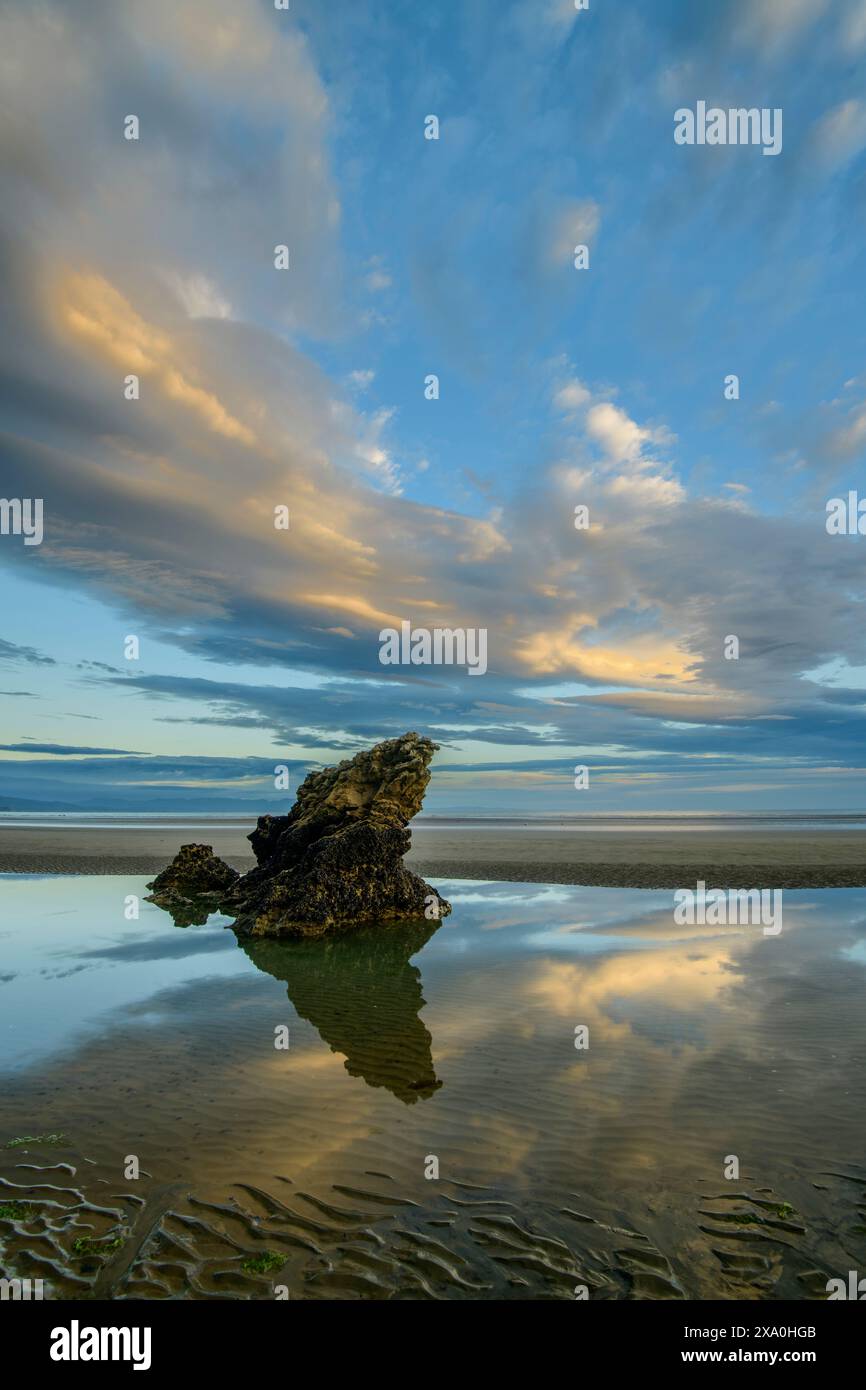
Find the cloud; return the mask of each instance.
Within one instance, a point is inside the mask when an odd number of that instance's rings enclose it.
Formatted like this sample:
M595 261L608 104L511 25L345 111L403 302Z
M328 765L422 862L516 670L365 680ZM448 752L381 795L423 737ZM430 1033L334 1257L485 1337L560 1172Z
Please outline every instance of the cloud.
M573 378L560 384L554 391L553 404L573 428L582 429L585 437L600 449L606 470L619 470L619 474L605 483L610 494L629 492L634 498L639 492L644 502L651 502L654 495L659 502L670 502L686 495L679 483L663 476L665 469L655 455L657 447L674 445L676 437L665 427L640 426L626 411L609 400L594 399L593 394L579 379ZM572 485L580 488L592 475L578 471L571 476ZM654 476L638 481L638 473L651 467L659 471Z
M186 679L166 669L131 678L92 664L84 678L159 720L251 732L322 754L420 725L455 747L561 748L549 776L583 743L627 757L812 759L816 767L863 746L861 705L803 677L842 652L861 666L866 642L850 606L861 580L855 548L826 537L822 504L776 517L743 505L744 484L710 482L711 498L700 496L701 460L662 423L663 380L642 374L637 343L619 382L589 388L619 340L632 344L636 320L627 282L612 343L597 296L624 261L593 256L592 279L572 270L573 245L599 237L602 201L566 192L603 189L606 242L654 227L630 186L582 144L552 174L545 158L562 112L548 100L553 36L522 6L510 13L472 110L443 125L443 140L416 171L405 235L414 342L431 341L459 387L492 378L491 413L509 391L526 405L515 412L514 467L468 497L458 480L486 472L455 413L436 447L426 437L404 456L398 431L415 427L414 406L360 408L375 352L339 338L358 326L346 304L340 206L330 169L334 117L303 32L261 5L93 0L88 6L6 4L0 15L0 41L14 52L0 214L7 337L0 349L0 388L9 419L2 446L4 489L46 497L46 541L31 554L5 547L2 558L59 595L72 588L100 599L145 637L175 646L192 665L267 670L264 682ZM377 632L404 621L488 629L489 675L472 681L455 670L382 671ZM712 259L707 229L721 227L715 172L705 188L685 181L658 213L655 279L665 284L668 332L679 334L668 231L675 225ZM588 103L627 73L649 30L640 13L614 23ZM851 395L823 415L829 457L852 457L864 441L864 406ZM862 111L856 98L822 117L814 146L833 161L855 148ZM800 5L739 10L755 43L807 33L807 16ZM555 315L562 298L579 296L587 353L578 371L555 353L575 324ZM758 160L736 176L736 211L744 208L777 192ZM517 695L516 689L556 679L588 687L575 698ZM580 38L559 34L557 58L569 82L579 72ZM516 141L486 136L486 106L499 121L517 108ZM639 92L618 90L600 114L637 116ZM362 298L365 277L391 274L362 250L351 284ZM3 643L0 660L54 665L34 648ZM314 363L305 345L324 338L335 380ZM515 162L543 171L522 191L510 179ZM122 113L140 114L141 141L123 141ZM511 41L518 25L544 30L515 55ZM273 245L290 243L292 270L274 271ZM741 661L723 660L726 633L741 635ZM141 399L124 401L123 377L141 375ZM687 373L672 408L699 397ZM590 507L590 530L574 530L575 504ZM624 250L642 283L645 269L632 241ZM289 507L289 530L274 528L276 506ZM466 40L490 47L484 24ZM705 32L703 11L683 18ZM651 316L650 351L662 320Z
M356 456L382 489L394 495L399 495L404 488L400 469L391 452L383 443L384 434L394 414L393 409L381 408L368 418L357 420L361 436L356 448Z
M734 30L735 37L740 43L775 53L785 49L821 19L829 5L829 0L739 0Z
M215 285L203 274L193 274L185 277L178 274L169 272L166 277L169 284L173 289L187 314L192 318L232 318L231 305L224 299Z
M691 655L671 643L665 644L655 635L634 639L625 647L606 646L583 640L573 624L568 623L559 629L539 632L522 640L518 653L529 673L542 676L565 673L587 680L645 685L655 685L660 678L666 683L690 679ZM589 631L590 639L594 638L596 633Z
M644 455L648 446L669 443L672 438L667 431L639 426L624 410L610 402L602 402L591 407L586 415L586 430L591 439L598 443L607 459L617 465L647 466L652 461Z
M48 0L36 7L9 3L0 14L0 48L17 56L3 72L7 107L6 142L15 151L7 166L5 198L15 195L19 232L37 239L50 261L77 265L86 259L134 302L146 288L155 305L178 293L184 314L231 310L237 316L327 333L338 326L341 276L338 249L340 209L330 176L327 149L331 112L302 33L291 22L281 23L262 6L225 0L191 0L179 7L168 0L94 0L82 8ZM274 269L274 245L290 244L292 271ZM140 118L140 139L125 140L122 125L128 112Z
M813 157L828 171L835 171L847 164L866 147L866 104L858 98L850 98L826 112L814 126L811 136L811 149Z
M565 414L572 414L578 411L588 404L591 399L591 391L579 380L575 378L558 387L554 394L553 401L556 409Z
M58 314L65 328L88 348L116 365L121 372L144 376L144 389L156 389L167 400L195 413L207 428L246 445L252 445L257 441L254 432L230 413L218 397L192 379L192 369L184 362L181 352L170 336L143 318L115 288L99 275L72 273L57 288Z
M32 647L19 645L0 638L0 661L5 661L11 663L21 663L33 665L56 665L54 658L44 655Z
M578 15L578 10L574 0L543 0L540 6L542 22L550 26L555 30L569 31Z
M389 288L392 284L392 279L390 275L380 267L376 267L367 274L364 279L364 285L371 293L379 293Z
M573 263L576 246L587 245L591 250L597 236L601 222L601 212L597 203L591 198L564 201L551 212L546 238L546 260L551 268L560 268Z
M641 509L647 514L658 508L669 507L684 501L686 497L686 490L678 480L657 474L647 474L635 476L618 476L611 481L605 491L608 498L627 501L631 508L635 510Z
M866 45L866 0L851 0L850 4L842 16L840 27L840 45L845 53L859 53Z
M858 456L866 445L866 401L860 401L853 404L846 410L844 423L834 427L826 434L826 445L833 454L844 459Z
M27 740L18 743L0 744L0 751L59 756L78 756L113 755L148 756L145 754L135 754L133 750L114 748L100 748L52 743L40 743L34 740Z

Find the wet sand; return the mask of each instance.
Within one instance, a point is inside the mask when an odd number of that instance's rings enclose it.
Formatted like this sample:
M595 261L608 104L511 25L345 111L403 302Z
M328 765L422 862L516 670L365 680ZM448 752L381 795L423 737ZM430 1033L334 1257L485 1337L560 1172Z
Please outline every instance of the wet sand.
M3 1046L0 1058L0 1269L6 1277L45 1279L47 1300L275 1300L278 1285L295 1300L574 1300L582 1284L591 1303L609 1300L824 1300L831 1280L866 1267L866 890L786 894L784 932L676 923L669 892L442 882L454 911L445 921L362 929L325 941L240 941L221 918L183 929L151 903L129 920L123 906L144 887L140 877L47 877L1 881ZM588 1026L588 1047L575 1047L575 1020ZM140 1161L138 1179L125 1176L130 1154ZM736 1180L725 1169L731 1154L741 1157ZM286 1027L288 1048L276 1049L273 1038Z
M413 844L406 863L427 877L605 886L677 888L703 877L709 886L810 888L866 886L866 832L858 830L823 830L684 828L649 830L450 826L413 828ZM244 830L205 825L195 828L0 827L0 872L105 874L156 873L167 864L184 842L210 843L217 854L242 872L254 864Z

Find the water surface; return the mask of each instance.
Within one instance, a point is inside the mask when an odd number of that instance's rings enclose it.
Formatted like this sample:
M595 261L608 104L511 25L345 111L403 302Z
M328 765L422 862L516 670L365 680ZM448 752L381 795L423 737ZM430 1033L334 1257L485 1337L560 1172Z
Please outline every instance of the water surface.
M52 1296L274 1298L276 1286L295 1298L571 1298L582 1284L593 1298L806 1298L823 1296L827 1279L866 1267L866 890L786 891L783 934L765 938L759 928L676 927L671 892L439 881L454 913L443 922L368 930L323 942L239 942L223 917L182 929L144 899L143 877L0 876L0 1243L4 1273L43 1277ZM739 1159L740 1179L725 1179L731 1155ZM589 1048L574 1047L579 1027L588 1027ZM134 1156L142 1176L124 1177Z

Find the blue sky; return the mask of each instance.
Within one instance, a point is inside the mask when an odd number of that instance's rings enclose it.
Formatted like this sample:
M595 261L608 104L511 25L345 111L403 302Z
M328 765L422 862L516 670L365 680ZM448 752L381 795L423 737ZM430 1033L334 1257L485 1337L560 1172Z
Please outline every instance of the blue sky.
M862 614L864 537L827 535L826 502L861 484L866 425L863 216L866 211L866 0L722 0L713 4L595 0L581 13L570 0L447 0L428 6L389 0L294 0L286 13L261 0L0 5L4 138L0 255L6 338L0 353L0 496L44 498L43 544L0 535L0 806L104 809L278 809L273 766L303 771L413 727L439 741L430 811L862 810L865 663ZM400 622L487 629L488 673L381 666L378 631ZM783 150L676 145L673 112L697 105L782 109ZM290 507L290 531L274 532L274 505ZM290 245L290 270L274 270L273 247ZM124 400L123 379L138 373L141 399ZM589 506L590 530L574 530L574 505ZM127 114L139 115L140 140L122 139ZM574 765L590 767L590 788L574 790ZM589 269L574 269L574 244L589 245ZM723 657L727 635L739 636L740 660ZM139 637L140 659L124 659L126 635ZM428 115L439 118L439 140L423 138ZM724 378L734 373L741 396L726 400ZM429 373L439 377L439 399L424 398Z

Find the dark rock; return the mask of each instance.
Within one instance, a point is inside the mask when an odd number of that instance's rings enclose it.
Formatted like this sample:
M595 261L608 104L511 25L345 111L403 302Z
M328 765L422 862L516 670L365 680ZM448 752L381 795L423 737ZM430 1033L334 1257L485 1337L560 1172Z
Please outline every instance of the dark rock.
M200 844L188 844L182 846L169 866L147 885L152 891L148 899L169 912L176 924L182 926L203 924L211 912L215 911L238 878L238 873L215 855L211 846Z
M235 926L241 935L315 937L341 927L424 919L437 922L451 907L422 879L404 867L402 860L412 841L407 824L419 812L430 777L429 765L437 745L415 732L378 744L337 765L309 774L300 787L292 810L287 816L261 816L250 839L259 866L239 878L204 846L185 846L170 867L154 881L153 900L166 907L175 900L216 893L221 910L236 918ZM220 868L232 878L218 884L215 876ZM201 861L188 853L195 850L204 852ZM214 874L207 887L199 883Z
M437 745L415 732L387 740L339 764L308 775L298 791L295 804L287 817L262 816L250 838L259 865L237 882L225 901L225 911L237 916L236 929L248 936L317 936L340 926L419 919L438 920L451 910L430 885L404 867L402 860L412 841L406 824L419 812L430 777L429 765Z

